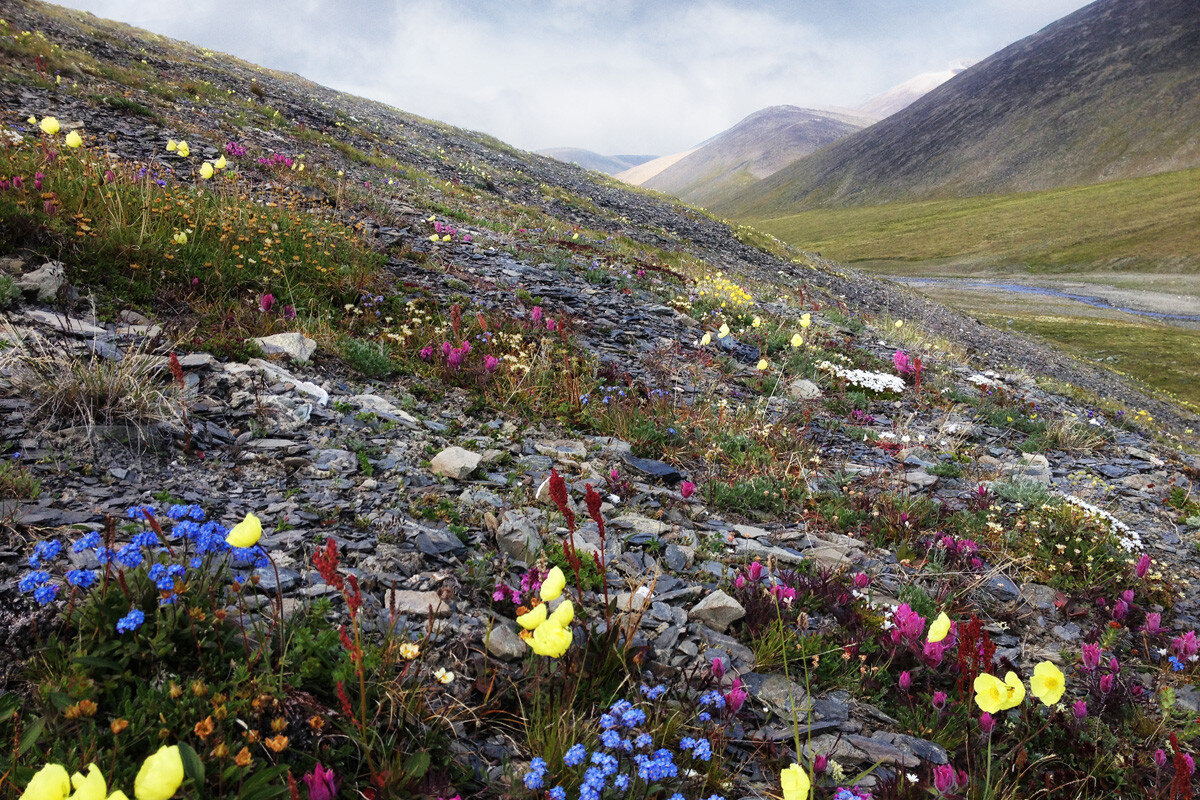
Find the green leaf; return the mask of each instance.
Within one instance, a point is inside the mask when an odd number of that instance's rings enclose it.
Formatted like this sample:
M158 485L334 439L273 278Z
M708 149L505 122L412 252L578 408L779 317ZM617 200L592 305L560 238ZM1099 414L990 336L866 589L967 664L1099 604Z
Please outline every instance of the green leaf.
M431 760L428 750L417 753L413 753L406 758L403 765L403 771L408 778L415 781L423 777L429 768Z
M22 736L18 746L17 755L23 755L33 747L41 736L44 730L46 722L44 717L39 717L31 723Z
M17 694L13 693L6 693L0 696L0 720L10 717L19 708L21 700Z
M77 656L72 659L74 663L86 666L109 670L116 672L121 670L121 665L113 660L92 656L81 655Z
M240 800L275 800L279 798L285 798L288 794L288 786L283 777L288 770L286 766L280 765L258 771L243 782L238 796Z
M194 785L198 788L204 787L205 775L205 768L194 749L189 745L185 743L178 744L185 775L192 780Z
M74 704L72 698L67 694L60 692L50 692L48 697L52 704L61 711Z

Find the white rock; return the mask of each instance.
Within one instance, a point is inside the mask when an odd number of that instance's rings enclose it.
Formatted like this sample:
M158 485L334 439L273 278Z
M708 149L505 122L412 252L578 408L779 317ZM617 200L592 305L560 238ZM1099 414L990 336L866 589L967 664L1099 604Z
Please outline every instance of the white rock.
M287 355L290 359L302 362L309 360L315 351L317 346L315 341L298 332L288 332L252 339L259 346L265 354L270 355L281 353Z
M478 467L482 459L480 454L455 446L443 450L435 456L431 462L431 470L436 474L458 480L466 478Z
M22 275L15 282L18 289L27 294L35 294L37 300L41 302L49 302L54 300L65 281L65 269L63 263L56 261L51 261L38 268Z
M319 405L324 406L328 404L329 398L328 392L319 386L300 379L278 365L259 359L250 359L246 366L260 371L280 381L293 384L295 391L312 398ZM227 364L225 369L234 374L243 371L236 368L241 365Z
M723 591L718 589L711 593L689 611L689 620L697 620L708 627L723 633L734 622L741 619L745 616L745 609L738 601L727 594Z
M64 332L78 335L95 336L107 334L105 330L85 321L42 310L26 310L24 313L26 317L38 323Z
M791 398L798 400L811 400L821 398L822 392L818 385L811 380L803 379L798 379L790 384L788 388L788 393Z

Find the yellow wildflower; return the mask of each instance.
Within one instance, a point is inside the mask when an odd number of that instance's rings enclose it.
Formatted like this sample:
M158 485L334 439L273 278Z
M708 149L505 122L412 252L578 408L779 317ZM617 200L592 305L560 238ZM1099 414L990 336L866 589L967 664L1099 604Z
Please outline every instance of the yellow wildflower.
M169 152L174 152L177 148L177 142L173 139L168 139L166 146L166 150Z
M178 245L185 245L188 240L187 234L184 232L177 232L172 238L173 242Z
M806 772L798 764L794 763L781 772L780 780L784 800L807 800L810 794L811 782Z
M74 773L71 778L71 784L75 788L70 800L106 800L108 794L105 778L94 763L88 766L88 771L86 776L78 772Z
M895 328L898 329L902 327L904 323L903 320L897 320L894 325Z
M547 619L547 624L551 624L566 628L572 621L574 617L574 611L572 602L568 599L563 601Z
M202 179L207 180L213 177L215 170L213 166L210 162L204 162L201 167L199 173Z
M1059 668L1050 661L1044 661L1035 666L1033 677L1030 680L1030 690L1045 706L1052 706L1058 703L1065 690L1065 677Z
M181 755L177 745L163 746L145 760L135 779L135 794L138 800L167 800L174 795L183 781L184 773Z
M561 596L566 584L566 579L562 569L556 566L551 569L542 583L540 590L540 598L545 602L549 602L554 600Z
M752 327L757 328L761 326L762 322L761 318L756 315L753 319L752 324L751 322Z
M420 654L419 646L413 642L407 642L400 645L398 649L400 656L407 660L412 660L417 658Z
M70 131L64 139L64 143L69 147L73 149L82 146L83 142L81 135L76 131Z
M221 155L213 164L216 169L225 169L227 166L227 161L225 156Z
M256 544L262 536L262 522L252 513L247 513L245 519L232 528L226 538L227 543L236 548L247 548Z
M952 622L946 613L942 612L931 625L928 634L928 642L935 643L943 641L949 633Z
M530 646L536 654L553 658L561 657L572 643L573 636L571 630L547 621L536 629L530 642Z
M976 677L973 686L976 693L975 700L981 710L990 714L996 714L1002 709L1007 698L1007 686L992 674L984 673Z
M793 348L799 348L803 343L803 337L798 333L791 337L790 343Z
M39 124L39 128L46 134L53 135L59 132L61 128L57 119L51 115L47 117L43 118Z
M443 685L449 685L455 678L454 672L439 667L433 674L434 678Z
M699 343L703 346L708 346L711 342L711 334L706 332L701 339Z
M545 603L541 603L527 613L520 615L516 618L517 623L523 628L527 630L534 630L544 623L547 618L547 607Z
M806 312L802 316L800 320L800 324L802 328L807 328L811 326L812 321L811 317L811 313Z
M756 365L756 369L760 371L765 371L769 365L767 359L760 359Z
M718 338L724 338L730 334L730 330L727 324L722 323L718 331Z
M28 783L24 792L21 796L21 800L64 800L71 791L71 781L64 767L58 764L47 764L35 774Z
M180 156L185 158L190 155L190 149L186 141L180 141L177 146L176 153Z

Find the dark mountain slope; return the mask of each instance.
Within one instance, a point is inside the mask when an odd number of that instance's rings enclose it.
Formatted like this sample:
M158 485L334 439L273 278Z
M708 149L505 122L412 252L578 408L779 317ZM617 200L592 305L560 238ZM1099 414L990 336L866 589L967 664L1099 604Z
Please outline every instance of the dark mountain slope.
M721 212L758 219L822 205L861 205L920 197L958 196L1039 189L1133 177L1200 165L1200 5L1192 0L1100 0L976 64L892 117L785 169L718 206Z

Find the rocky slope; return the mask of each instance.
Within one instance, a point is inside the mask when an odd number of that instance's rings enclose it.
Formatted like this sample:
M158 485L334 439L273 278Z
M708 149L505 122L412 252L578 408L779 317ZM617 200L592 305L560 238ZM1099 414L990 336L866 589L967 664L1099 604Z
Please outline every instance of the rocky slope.
M906 199L1002 193L1102 182L1200 165L1200 23L1200 9L1185 0L1099 0L965 70L889 119L787 168L719 205L720 212L759 219L823 205L864 205Z
M778 792L776 761L791 759L793 710L808 708L805 764L827 754L847 776L871 767L861 785L926 791L936 767L963 763L959 746L933 727L902 723L888 664L870 666L886 678L795 681L750 628L756 608L735 578L757 562L773 574L793 569L838 610L788 618L841 652L846 601L884 642L880 619L903 599L983 618L1005 664L1021 670L1097 639L1109 623L1096 598L1118 590L1054 576L1055 560L980 534L979 566L951 567L936 550L950 519L986 498L995 528L1016 530L1035 509L1085 501L1088 534L1150 554L1173 588L1163 620L1180 630L1200 624L1199 563L1190 507L1164 504L1168 491L1191 492L1200 472L1193 418L1110 375L931 303L910 292L550 159L239 61L26 1L8 10L0 101L9 159L36 158L48 171L5 189L0 235L17 299L6 315L4 359L0 427L7 442L0 563L2 691L34 697L19 659L34 652L50 618L19 586L37 541L97 530L138 504L197 503L226 523L259 513L275 569L259 569L253 584L265 610L277 589L289 614L335 592L310 556L332 538L361 583L366 628L424 631L425 656L460 676L437 690L478 715L455 728L453 751L461 770L422 787L426 795L502 796L524 791L514 767L533 758L515 688L532 663L510 612L493 594L568 536L548 494L552 470L566 478L570 502L582 505L587 484L602 489L608 536L581 522L580 548L607 555L607 570L577 613L596 620L606 589L631 620L638 680L687 685L686 676L718 656L754 700L732 724L721 790L732 796ZM69 188L62 174L154 198L160 215L218 192L232 228L210 232L200 219L155 264L165 275L209 236L277 239L275 230L244 221L286 205L301 225L325 219L379 265L348 298L304 294L264 268L227 302L206 294L218 270L199 260L195 279L157 284L127 257L118 270L93 274L76 239L129 234L120 216L59 214ZM181 412L83 426L40 409L48 387L29 378L40 351L91 373L146 366L144 385L159 385ZM329 686L308 689L281 723L297 749L314 737L306 720L340 716ZM204 159L227 153L231 171L208 184L177 142ZM25 121L53 116L83 136L82 152ZM897 349L925 360L921 381L899 377ZM862 575L872 590L851 600L827 589ZM177 390L171 390L169 351L178 352ZM71 553L72 564L90 569L91 552ZM40 483L40 493L12 479L14 471ZM285 763L259 744L254 758ZM832 793L832 766L819 791ZM143 240L137 260L156 252Z

